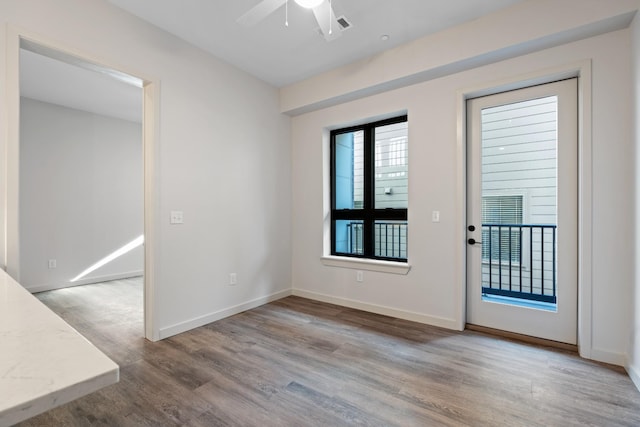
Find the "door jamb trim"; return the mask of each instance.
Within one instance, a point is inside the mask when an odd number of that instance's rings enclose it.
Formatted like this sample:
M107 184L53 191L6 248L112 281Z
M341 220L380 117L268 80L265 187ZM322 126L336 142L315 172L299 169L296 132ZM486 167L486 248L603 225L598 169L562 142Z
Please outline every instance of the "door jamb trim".
M23 42L34 44L46 50L57 51L66 56L77 58L81 62L91 64L132 76L142 81L143 101L143 124L144 200L144 232L145 236L144 257L144 337L152 342L160 339L157 326L156 287L159 252L158 245L160 223L156 220L160 205L157 181L159 162L158 148L159 144L160 80L116 64L112 59L101 58L83 51L79 51L41 35L7 23L6 28L6 50L7 60L6 81L7 95L6 118L0 117L0 125L6 125L6 139L0 134L0 151L4 151L4 165L0 165L0 173L5 179L4 195L0 189L5 214L2 232L0 234L4 248L0 253L0 260L6 271L19 281L19 201L18 189L19 171L18 167L19 151L19 51Z

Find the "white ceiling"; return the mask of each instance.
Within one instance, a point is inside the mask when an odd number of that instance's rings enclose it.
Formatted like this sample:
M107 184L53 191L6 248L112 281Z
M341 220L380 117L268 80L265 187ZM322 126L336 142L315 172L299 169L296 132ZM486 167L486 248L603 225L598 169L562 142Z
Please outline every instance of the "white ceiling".
M142 90L140 85L126 83L110 74L90 64L72 64L27 50L20 49L20 95L25 97L63 106L135 122L142 122Z
M336 39L328 43L318 31L318 26L311 10L304 9L289 0L289 26L285 27L285 7L280 8L253 27L246 27L235 22L239 17L263 0L108 0L113 4L193 44L275 86L281 87L346 64L368 57L426 35L472 20L524 0L331 0L337 16L345 16L353 26ZM43 101L133 121L141 121L142 95L140 88L115 79L107 72L61 58L57 59L22 49L21 54L20 79L21 95ZM389 40L381 41L381 35L389 35Z
M353 26L336 39L328 43L320 34L312 11L298 6L294 0L289 0L289 27L285 26L285 7L280 8L256 25L248 28L237 23L236 19L263 0L108 0L113 4L193 44L279 88L317 74L370 56L415 39L477 18L523 0L331 0L336 16L345 16ZM389 35L388 41L381 41L381 35Z

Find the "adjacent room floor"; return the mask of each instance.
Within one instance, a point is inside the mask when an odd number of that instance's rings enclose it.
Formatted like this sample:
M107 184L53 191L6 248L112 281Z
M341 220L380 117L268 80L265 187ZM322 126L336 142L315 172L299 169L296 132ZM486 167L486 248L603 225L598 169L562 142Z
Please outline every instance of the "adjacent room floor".
M640 394L622 368L580 359L577 354L503 339L469 331L461 333L295 297L287 298L156 343L146 341L143 337L142 279L130 279L41 293L38 297L121 366L121 382L20 424L24 426L176 426L314 426L366 425L381 426L403 426L470 425L495 426L640 425Z

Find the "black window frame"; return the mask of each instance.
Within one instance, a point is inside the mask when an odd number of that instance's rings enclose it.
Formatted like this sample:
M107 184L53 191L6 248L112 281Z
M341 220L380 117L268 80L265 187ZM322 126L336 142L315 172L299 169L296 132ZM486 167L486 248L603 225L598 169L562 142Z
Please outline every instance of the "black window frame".
M405 221L408 225L408 208L393 208L375 209L375 128L408 121L408 115L400 115L392 118L330 131L330 166L331 188L331 255L366 259L383 260L401 262L406 262L408 258L375 256L375 221ZM335 151L336 136L357 131L364 131L364 141L363 145L364 153L364 182L363 207L359 209L336 209L336 158ZM336 252L336 221L342 220L363 221L363 254ZM408 254L408 249L404 252Z

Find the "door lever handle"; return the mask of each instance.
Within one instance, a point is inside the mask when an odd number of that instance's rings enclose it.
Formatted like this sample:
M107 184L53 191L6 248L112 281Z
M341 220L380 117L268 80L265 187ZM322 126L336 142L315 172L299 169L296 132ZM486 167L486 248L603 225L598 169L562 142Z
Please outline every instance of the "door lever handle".
M474 240L476 239L471 238L469 239L468 240L468 244L473 245L478 244L482 244L482 242L478 241Z

